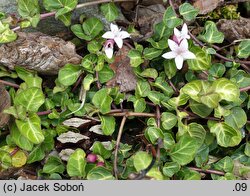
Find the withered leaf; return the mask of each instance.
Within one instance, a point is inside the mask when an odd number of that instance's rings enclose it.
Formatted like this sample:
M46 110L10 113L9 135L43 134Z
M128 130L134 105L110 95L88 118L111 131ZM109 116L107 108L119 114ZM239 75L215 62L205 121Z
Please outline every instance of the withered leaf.
M3 44L0 48L0 64L2 64L10 69L14 69L15 65L21 66L28 69L38 71L36 72L49 75L53 75L58 73L59 69L68 63L79 64L81 60L80 56L76 54L75 50L75 46L73 43L64 41L63 39L53 36L46 35L39 32L30 33L20 32L18 35L18 39L13 42L7 44Z
M90 123L91 121L92 120L77 118L72 118L65 120L63 123L63 125L74 127L78 128L79 127L82 125L87 124L85 123Z
M130 59L128 56L129 49L127 46L123 46L123 48L118 51L115 57L115 58L114 62L110 65L111 69L115 72L115 77L106 83L107 87L113 87L118 86L121 92L126 92L134 90L136 86L137 80L136 76L133 71L132 67L130 65Z
M62 143L76 143L81 140L86 139L90 139L90 138L86 136L79 133L71 132L73 131L69 131L67 132L62 134L57 137L57 140L61 142Z
M9 116L10 118L9 114L7 114L3 113L4 109L6 109L11 106L11 101L9 93L6 91L4 86L2 85L0 85L0 127L1 127L5 126L8 122L9 120Z
M199 9L199 14L200 14L204 15L212 11L218 7L219 6L223 4L224 0L195 0L194 5L193 3L194 7L195 7Z
M96 125L92 126L89 130L91 132L101 135L103 135L103 131L101 127L103 126L101 125Z
M59 153L59 157L64 161L68 161L70 155L74 153L76 151L72 149L65 149L61 150L61 152Z

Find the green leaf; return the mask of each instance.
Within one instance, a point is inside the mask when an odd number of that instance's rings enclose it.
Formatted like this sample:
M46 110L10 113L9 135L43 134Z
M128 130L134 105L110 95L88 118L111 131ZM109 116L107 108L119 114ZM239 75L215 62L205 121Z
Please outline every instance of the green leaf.
M26 121L17 120L16 118L16 123L19 130L23 136L24 136L33 143L36 144L42 143L44 141L44 137L43 133L41 129L41 121L38 115L34 113L33 113L28 116L30 117L26 119Z
M139 80L138 80L135 92L135 95L141 97L146 97L150 91L151 88L148 82L147 81Z
M233 102L238 100L239 99L240 91L238 87L231 81L225 78L221 78L219 79L214 81L211 88L214 92L219 94L221 99L223 99L227 101L231 101Z
M94 67L98 61L98 59L97 55L93 54L87 54L87 56L86 54L82 60L81 64L88 72L93 73L94 73Z
M220 95L216 93L212 93L208 92L210 93L204 94L201 96L200 95L200 99L201 103L202 103L209 107L210 108L217 108L219 104L220 99Z
M81 149L76 149L74 153L70 155L70 156L67 163L67 172L69 176L73 177L73 176L77 177L81 177L84 178L86 174L85 170L86 164L85 156L86 156L85 152Z
M152 38L148 38L147 41L151 44L153 48L161 50L166 49L168 47L168 43L167 42L168 38L164 37L157 42Z
M170 133L164 133L163 143L164 149L169 150L173 148L175 144L175 141L173 137Z
M27 151L31 151L33 147L33 143L30 141L25 137L24 137L18 129L15 123L13 123L10 130L11 136L16 145L22 149L26 150Z
M115 130L115 124L116 126L115 118L112 116L100 116L102 129L105 136L106 135L112 135Z
M91 53L96 53L102 48L102 44L98 41L97 40L93 40L89 42L87 46L88 51ZM99 56L98 57L98 58L103 57L105 57L101 55ZM96 70L96 71L100 71L101 69L100 70ZM81 26L80 27L81 29ZM83 30L82 31L83 33Z
M81 69L81 67L77 65L70 64L66 64L63 68L60 69L58 75L58 79L61 84L65 86L69 86L75 83L82 72Z
M133 102L134 110L134 112L139 112L139 113L144 111L146 108L146 103L144 98L136 98L135 96L131 96L128 98L128 102L129 101Z
M250 156L250 142L248 142L250 141L246 142L245 149L244 148L244 152L249 158Z
M18 12L23 19L25 19L29 20L33 27L36 27L38 23L40 20L40 10L38 2L38 0L18 0Z
M167 112L163 112L161 115L161 117L162 127L166 130L170 130L176 125L177 121L177 116L171 113Z
M181 92L187 95L193 99L194 100L198 102L200 102L200 100L198 96L200 92L202 89L202 85L203 81L199 80L195 80L193 81L192 81L186 84L181 90Z
M166 96L171 97L174 93L174 91L166 81L163 77L158 77L155 81L154 83L151 83L153 86L161 90Z
M138 151L134 156L134 158L133 163L136 170L138 172L147 168L150 164L152 160L152 155L151 155L146 152L142 151Z
M92 148L92 152L95 154L102 156L102 158L106 159L110 158L110 157L112 153L110 150L106 149L102 143L98 141L97 141L93 144Z
M210 68L211 64L211 56L204 50L197 46L194 46L190 48L190 51L194 53L196 57L195 59L191 59L187 60L188 65L190 70L201 71L208 70Z
M84 88L86 91L90 90L90 87L91 85L95 80L92 74L88 74L84 77L83 84Z
M86 40L91 40L91 37L86 35L85 34L82 28L82 25L78 24L73 25L71 26L71 30L78 38Z
M88 180L113 180L115 179L110 170L107 169L103 167L96 167L92 169L91 169L88 174L87 177Z
M202 125L195 123L190 123L188 126L188 132L191 137L196 139L197 143L200 145L199 148L203 143L204 141L206 136L206 132Z
M148 140L153 144L155 144L159 138L163 138L163 133L161 129L156 127L148 127L145 131L145 135Z
M152 68L148 68L146 69L141 73L140 74L142 77L156 79L158 77L158 73L156 69Z
M130 59L130 63L132 67L137 67L145 61L142 59L142 55L140 51L135 49L131 49L128 54L128 56Z
M175 162L166 162L164 165L162 170L164 175L170 177L171 177L179 171L180 169L181 168L179 164Z
M99 74L99 81L102 83L104 83L108 81L114 77L115 75L114 71L111 69L109 65L105 64L103 68L98 72Z
M8 43L13 41L16 40L17 36L17 35L14 31L10 30L9 25L10 24L3 24L0 20L0 43L5 44L3 43Z
M43 173L51 174L55 173L59 173L62 174L64 172L65 168L65 167L62 161L59 157L55 156L50 156L47 161L43 167Z
M197 150L198 150L199 144L198 144L196 139L191 137L187 135L183 135L178 142L171 151L170 154L171 159L181 165L185 165L189 163L193 160Z
M210 74L214 77L222 77L224 74L226 70L225 66L223 64L219 63L214 63L216 64L213 64L209 70L209 74Z
M33 149L30 153L28 157L27 162L28 164L33 163L37 161L42 161L40 160L44 159L45 155L45 151L43 149L41 145L37 145L37 146L33 148Z
M108 89L106 88L104 88L96 92L94 96L93 97L92 102L96 107L100 109L100 112L104 114L109 112L111 108L111 104L113 100L109 95L108 93Z
M234 164L232 158L231 158L228 156L225 157L214 164L213 165L214 169L221 171L230 172L230 173L233 172L234 166Z
M191 170L187 168L184 168L182 169L178 172L176 176L180 178L177 179L182 180L201 180L201 174L199 172Z
M43 93L42 90L36 87L32 87L25 90L21 90L21 92L17 94L14 100L14 104L17 105L21 105L25 107L27 111L33 112L37 112L41 105L45 102L45 98Z
M88 18L87 21L86 19L82 25L83 30L85 34L86 35L91 37L91 39L95 38L103 29L104 27L101 21L97 18L91 17L93 18Z
M148 60L151 60L155 58L160 56L162 54L162 50L157 49L153 48L145 48L143 52L144 58Z
M224 35L221 31L220 33L217 28L215 23L211 21L207 21L205 24L205 28L203 32L198 36L199 39L205 42L213 44L211 43L222 43L224 39Z
M232 127L236 129L239 129L243 127L247 122L247 116L244 110L240 107L235 107L231 109L231 114L230 114L226 116L225 117L225 123Z
M211 113L213 110L214 109L210 108L203 104L195 101L191 99L190 98L189 104L190 108L192 111L194 113L203 118L205 118L211 114Z
M70 12L75 9L76 6L78 2L78 0L43 0L43 4L46 10L51 11L56 11L56 18L58 18L60 16Z
M163 21L167 26L169 28L173 28L178 26L182 24L183 23L182 19L179 19L175 13L172 7L173 6L169 6L166 10L163 17Z
M196 154L195 157L195 162L197 167L203 167L208 162L209 158L209 147L205 144L203 144L199 149Z
M58 19L63 22L66 27L67 25L67 27L71 25L71 19L72 13L71 12L58 16Z
M242 138L242 136L240 130L236 129L233 128L226 124L227 123L222 122L220 123L216 123L210 128L210 132L215 134L216 136L217 142L220 146L225 147L231 147L236 146L241 142Z
M150 91L147 96L148 96L148 97L150 100L151 101L155 104L160 105L161 103L161 101L163 101L165 97L165 95L164 94L157 91Z
M241 41L241 43L239 44L237 52L237 56L240 58L248 58L250 54L250 39L246 39L246 40Z
M158 40L159 41L163 39L165 40L166 38L166 40L171 36L173 32L173 28L169 28L165 23L166 22L161 21L163 22L157 23L154 27L154 36L155 40ZM169 43L165 42L167 48L168 45L168 44ZM153 44L152 46L154 47Z
M199 10L198 9L193 7L191 4L187 3L184 3L180 5L179 10L180 14L182 15L185 20L190 21L195 19L199 12Z
M177 72L177 68L175 63L174 60L164 60L164 62L163 62L165 74L167 75L168 79L169 79L173 78L176 74Z
M1 168L7 169L8 168L11 166L12 162L10 154L4 150L0 149L0 164Z
M111 3L103 4L102 4L100 8L103 14L107 20L108 21L110 22L115 20L119 15L119 12L116 6L112 1Z

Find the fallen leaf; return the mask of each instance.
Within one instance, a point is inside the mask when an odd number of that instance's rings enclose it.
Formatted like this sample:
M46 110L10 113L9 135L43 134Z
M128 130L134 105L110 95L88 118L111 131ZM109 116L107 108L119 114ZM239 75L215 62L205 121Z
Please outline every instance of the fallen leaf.
M103 131L101 127L103 126L101 125L94 125L96 126L92 126L89 130L91 132L101 135L103 135Z
M116 54L114 62L110 65L111 69L115 72L115 77L110 80L106 83L107 87L113 87L118 86L120 90L120 92L126 92L135 90L136 85L137 81L136 75L135 75L131 66L130 65L130 59L128 56L129 49L127 46L123 46Z
M92 120L88 120L79 118L72 118L65 120L63 123L63 125L74 127L78 128L79 127L82 125L87 124L85 123L90 123L91 121Z
M84 135L70 131L67 132L62 134L57 137L57 140L61 142L62 143L76 143L81 140L86 139L84 140L89 139L90 139L90 138Z
M231 42L232 42L235 40L245 39L249 39L250 37L250 19L241 17L239 18L241 19L235 20L220 19L217 24L218 29L225 34L225 39Z
M4 86L2 85L0 85L0 96L1 94L0 103L0 127L4 127L8 122L10 117L9 114L4 114L3 111L5 109L9 107L10 107L11 103L11 101L9 93L6 91Z
M0 45L0 63L12 70L17 65L32 70L34 70L40 73L49 75L53 75L58 73L59 69L68 63L77 64L81 63L81 57L75 53L75 46L73 43L64 41L63 39L53 36L46 35L39 32L31 33L20 32L18 35L18 39L13 42L6 44Z
M153 27L154 29L154 25L160 22L161 22L165 9L163 5L161 4L157 4L146 7L140 7L138 10L138 21L137 21L139 26L140 32L143 36L145 38L143 38L144 40L150 37L151 37L154 32Z
M193 4L194 7L199 9L199 14L205 15L206 14L212 11L224 3L224 0L196 0Z
M74 153L76 151L72 149L65 149L61 150L61 152L59 153L59 157L64 161L68 161L70 155Z

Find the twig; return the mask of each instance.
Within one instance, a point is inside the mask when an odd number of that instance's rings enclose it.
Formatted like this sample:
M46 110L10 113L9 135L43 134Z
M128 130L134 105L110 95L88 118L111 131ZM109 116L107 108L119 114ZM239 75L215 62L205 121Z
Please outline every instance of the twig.
M157 127L160 128L160 123L161 117L160 108L157 104L156 109L156 119ZM160 150L162 146L162 139L160 138L159 137L157 143L158 143L157 147L157 151L156 158L159 163L160 159Z
M240 88L240 92L244 92L250 90L250 86L246 86L248 87Z
M153 113L142 113L128 112L127 112L111 113L113 112L109 113L106 115L113 116L118 116L122 117L124 116L131 117L129 116L140 117L153 117L157 116Z
M99 1L94 1L82 3L77 5L75 9L77 9L89 6L96 5L103 3L114 2L136 2L136 0L97 0ZM45 13L40 15L40 19L42 20L46 18L54 16L56 13L56 11L51 11L53 12ZM12 29L13 31L17 31L21 29L21 28L22 27L18 26Z
M19 85L9 82L2 80L0 80L0 83L6 85L6 86L10 86L15 88L19 88Z
M221 171L215 170L211 170L207 169L209 170L204 170L199 168L193 167L187 167L191 170L192 170L196 171L210 174L214 174L224 176L225 174L226 173Z
M179 93L179 89L177 89L174 85L170 79L168 82L169 84L173 89L178 96Z
M53 112L51 111L53 110L49 110L45 111L37 112L37 115L40 116L47 115Z
M117 166L118 152L121 138L123 130L127 117L126 115L124 116L123 116L120 126L118 133L117 139L116 142L114 156L114 164L113 162L114 166L113 164L114 168L114 173L117 180L118 178L118 170Z
M215 53L214 55L222 59L223 60L230 62L234 62L239 63L242 65L250 65L250 61L243 61L235 59L232 59L225 57L222 55L218 53ZM190 37L198 44L202 47L203 47L206 45L200 41L190 32L189 33Z
M74 92L75 92L76 89L82 81L83 79L83 74L81 74L74 85L74 86L71 91Z

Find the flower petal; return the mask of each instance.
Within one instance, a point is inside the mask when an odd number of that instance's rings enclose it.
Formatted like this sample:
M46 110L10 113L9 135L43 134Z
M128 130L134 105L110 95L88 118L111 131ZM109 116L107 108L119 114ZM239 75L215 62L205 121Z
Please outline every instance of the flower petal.
M168 45L169 47L172 51L176 51L178 48L178 44L172 40L168 39Z
M174 34L176 37L180 37L181 36L181 32L176 28L174 28Z
M196 58L195 54L189 51L184 51L186 52L182 53L182 57L185 59L195 59Z
M119 31L119 30L118 26L112 23L111 22L110 27L111 31L114 33Z
M121 31L119 34L119 37L122 39L129 38L130 36L130 34L129 33L125 31Z
M114 33L110 31L107 32L102 35L103 38L108 39L114 39Z
M178 55L177 57L176 55L175 62L177 69L181 70L180 69L182 68L184 59L183 58L182 56Z
M122 38L118 37L115 37L114 39L116 43L119 48L122 48L123 44L123 42Z
M162 56L163 58L168 59L172 59L176 57L177 55L175 52L171 51L170 52L164 53Z
M105 48L105 53L108 58L111 59L113 55L113 48L107 47L109 48Z
M188 50L188 41L185 39L184 38L181 42L179 47L183 50L183 51Z
M181 34L185 36L185 38L187 34L188 36L188 29L186 23L184 23L182 27Z

